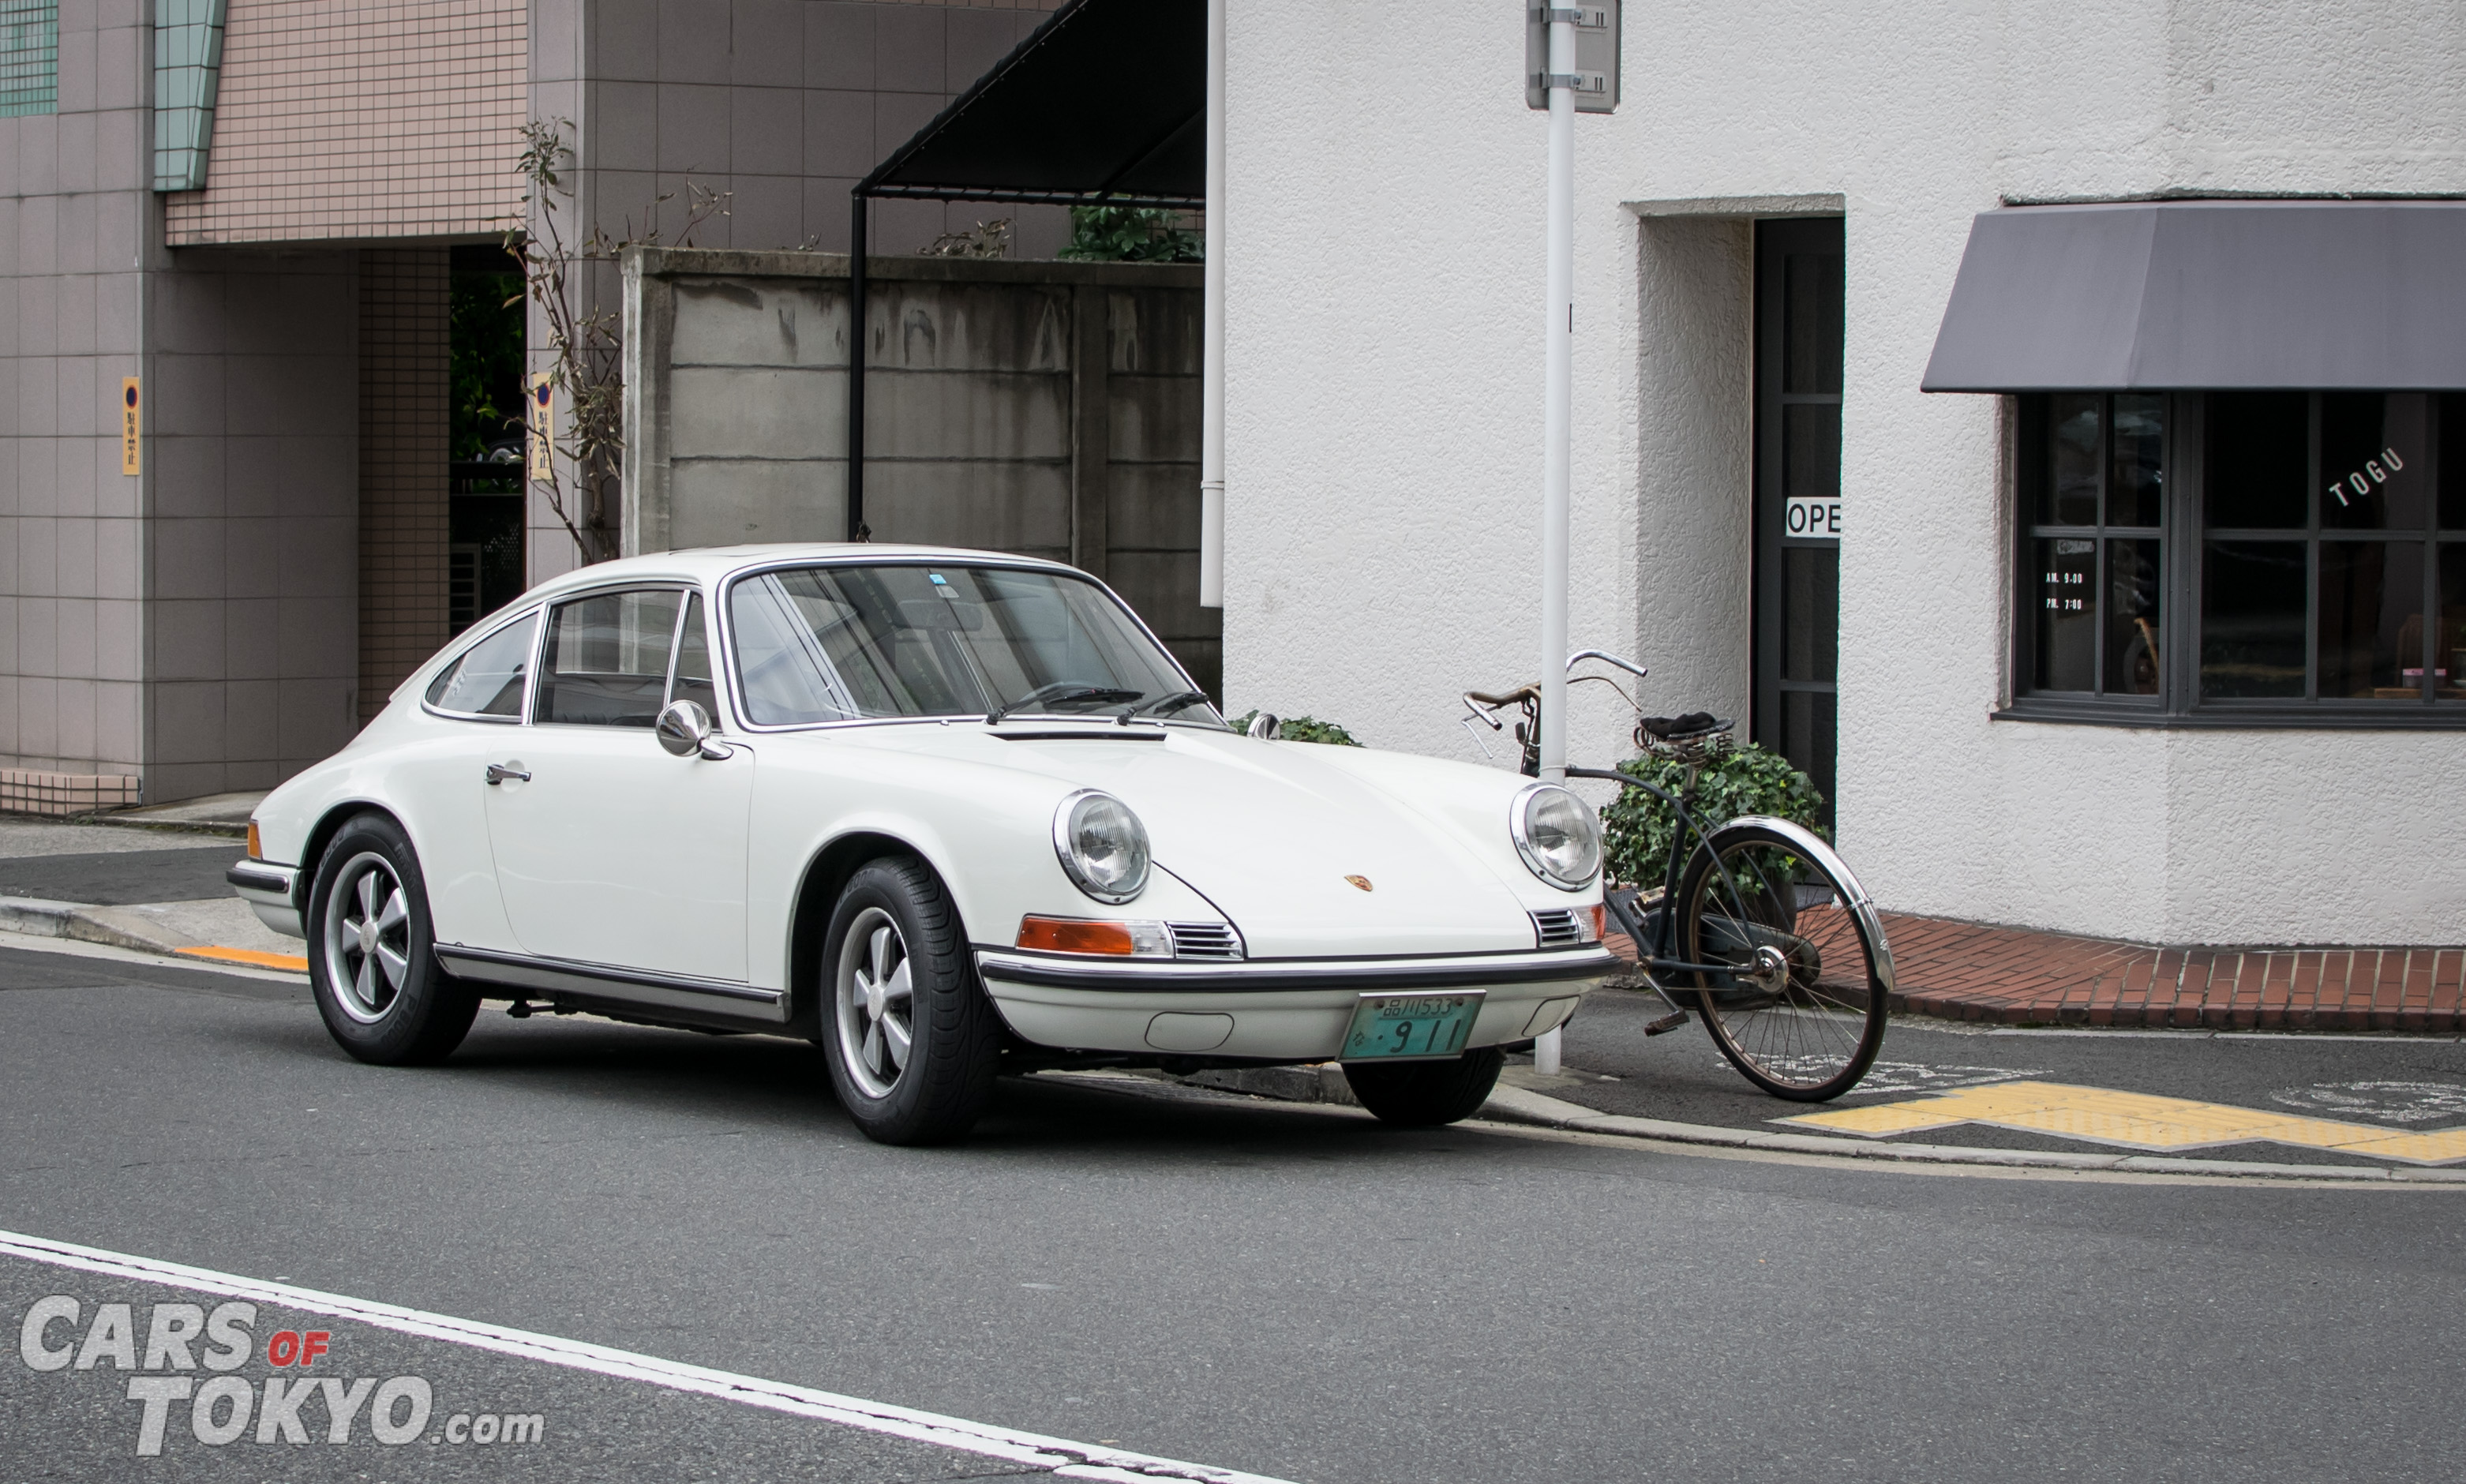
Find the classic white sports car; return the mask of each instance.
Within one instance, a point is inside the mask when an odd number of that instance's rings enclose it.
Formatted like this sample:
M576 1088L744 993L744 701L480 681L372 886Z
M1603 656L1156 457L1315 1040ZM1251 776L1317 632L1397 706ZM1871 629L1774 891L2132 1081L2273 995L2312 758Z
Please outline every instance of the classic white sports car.
M670 1026L805 1036L822 1045L839 1097L864 1133L893 1143L950 1138L980 1115L998 1071L1077 1066L1189 1068L1340 1061L1363 1105L1392 1122L1452 1122L1482 1104L1509 1047L1560 1025L1615 963L1602 946L1601 845L1592 811L1564 788L1469 764L1234 732L1139 619L1098 581L1054 563L974 551L866 545L713 549L607 562L549 582L483 621L419 670L351 744L268 795L230 881L272 928L306 939L316 1000L334 1039L363 1061L431 1062L460 1044L484 998Z

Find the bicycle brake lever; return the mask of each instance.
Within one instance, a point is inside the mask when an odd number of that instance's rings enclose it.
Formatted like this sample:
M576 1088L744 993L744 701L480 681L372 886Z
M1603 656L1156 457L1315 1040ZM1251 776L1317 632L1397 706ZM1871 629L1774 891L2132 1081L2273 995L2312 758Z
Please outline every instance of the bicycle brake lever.
M1458 723L1466 729L1483 753L1486 760L1495 761L1495 756L1485 739L1471 727L1471 722L1477 718L1468 716L1460 718ZM1492 723L1494 731L1497 724Z

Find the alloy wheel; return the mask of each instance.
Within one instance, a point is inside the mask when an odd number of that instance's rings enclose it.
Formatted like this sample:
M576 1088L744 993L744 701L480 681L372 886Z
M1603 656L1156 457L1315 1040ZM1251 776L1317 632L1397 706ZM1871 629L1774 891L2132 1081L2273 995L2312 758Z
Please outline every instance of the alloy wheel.
M382 1019L395 1002L410 973L410 918L407 895L392 865L372 850L353 857L338 874L327 899L323 933L327 974L339 1007L354 1020L370 1024Z
M865 908L844 937L837 979L837 1019L842 1066L866 1096L886 1097L895 1086L913 1050L914 992L908 947L894 918L880 908Z

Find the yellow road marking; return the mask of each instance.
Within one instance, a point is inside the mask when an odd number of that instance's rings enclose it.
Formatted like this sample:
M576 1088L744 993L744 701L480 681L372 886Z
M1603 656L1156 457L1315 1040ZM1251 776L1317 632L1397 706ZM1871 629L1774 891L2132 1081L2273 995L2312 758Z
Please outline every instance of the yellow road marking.
M260 967L303 973L308 970L308 961L305 956L285 955L219 946L196 946L175 949L179 955Z
M2466 1128L2421 1134L2157 1095L2041 1082L2014 1082L1965 1089L1912 1101L1838 1110L1774 1120L1782 1124L1874 1137L1976 1123L2147 1150L2169 1151L2233 1143L2269 1141L2429 1165L2466 1161Z

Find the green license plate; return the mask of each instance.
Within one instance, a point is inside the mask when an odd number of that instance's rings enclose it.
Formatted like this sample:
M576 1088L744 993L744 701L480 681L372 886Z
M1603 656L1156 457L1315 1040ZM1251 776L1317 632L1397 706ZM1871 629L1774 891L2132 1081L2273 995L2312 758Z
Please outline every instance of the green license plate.
M1360 996L1339 1056L1344 1061L1453 1057L1462 1053L1485 997L1482 991L1426 992Z

